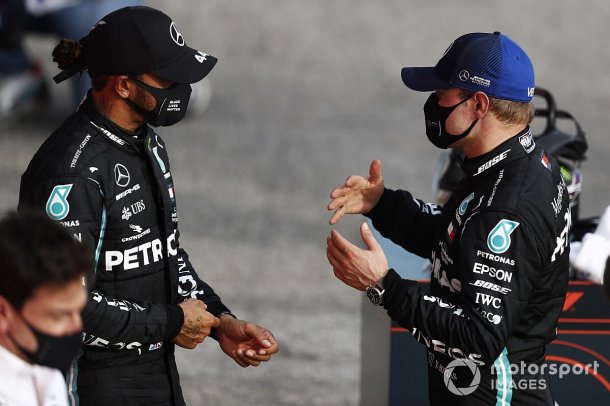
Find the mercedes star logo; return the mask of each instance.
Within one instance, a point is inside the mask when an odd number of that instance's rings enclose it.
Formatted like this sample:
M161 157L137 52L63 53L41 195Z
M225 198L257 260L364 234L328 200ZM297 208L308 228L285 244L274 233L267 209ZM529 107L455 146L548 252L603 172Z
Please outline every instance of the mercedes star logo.
M461 70L459 74L459 79L462 81L467 81L469 78L469 72L466 70Z
M117 185L121 187L126 187L130 182L130 175L127 169L124 165L120 164L116 164L114 168L115 180Z
M185 41L182 35L177 29L174 22L172 22L170 26L170 35L173 40L176 44L180 46L184 46L185 45Z

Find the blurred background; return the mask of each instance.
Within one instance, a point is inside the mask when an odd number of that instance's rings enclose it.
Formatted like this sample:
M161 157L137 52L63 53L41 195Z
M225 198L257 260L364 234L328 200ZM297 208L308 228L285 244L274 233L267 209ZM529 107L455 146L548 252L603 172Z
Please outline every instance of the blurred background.
M572 113L585 129L589 143L588 160L583 163L582 216L599 215L610 202L608 180L610 145L608 132L610 97L610 54L608 50L610 3L604 0L581 2L558 2L554 0L495 2L484 0L459 1L391 0L380 2L356 0L258 1L159 0L143 2L170 14L189 45L220 58L208 81L213 93L208 108L175 126L159 130L169 147L178 198L182 241L201 277L213 285L237 316L267 326L281 343L281 352L272 362L257 369L242 369L222 353L212 339L192 351L177 350L184 394L190 405L356 405L359 400L360 380L361 294L336 281L326 260L325 239L330 230L326 208L331 189L352 174L367 174L371 159L381 159L387 187L406 188L422 199L430 199L433 170L440 152L425 137L422 107L428 95L407 90L399 77L402 65L433 66L454 38L472 31L502 31L524 47L535 65L537 85L551 90L559 107ZM4 212L17 206L20 177L39 145L72 110L70 84L54 85L49 78L58 72L49 55L58 38L31 34L24 43L30 56L40 63L49 81L50 103L20 120L0 124L0 211ZM338 228L353 241L361 243L358 231L361 216L343 219Z

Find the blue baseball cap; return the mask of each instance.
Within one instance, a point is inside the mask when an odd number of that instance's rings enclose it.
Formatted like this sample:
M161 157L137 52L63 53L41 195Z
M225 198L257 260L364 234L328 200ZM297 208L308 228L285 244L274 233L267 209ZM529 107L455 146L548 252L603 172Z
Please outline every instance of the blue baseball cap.
M522 48L507 36L498 32L492 33L471 33L461 36L452 43L438 62L435 67L404 67L401 73L403 81L410 89L418 91L433 91L451 88L459 88L472 92L481 91L494 98L520 102L530 102L533 96L535 85L534 68L529 58Z

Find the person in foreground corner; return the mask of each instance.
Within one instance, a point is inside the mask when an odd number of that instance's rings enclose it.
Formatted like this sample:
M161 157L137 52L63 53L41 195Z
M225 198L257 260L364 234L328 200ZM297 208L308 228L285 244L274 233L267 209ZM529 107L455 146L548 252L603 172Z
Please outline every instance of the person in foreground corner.
M77 241L62 227L39 212L11 213L0 220L0 405L23 406L64 406L68 404L68 394L63 377L80 347L82 335L82 325L81 312L87 301L87 293L82 280L90 272L93 261L93 256L89 247Z

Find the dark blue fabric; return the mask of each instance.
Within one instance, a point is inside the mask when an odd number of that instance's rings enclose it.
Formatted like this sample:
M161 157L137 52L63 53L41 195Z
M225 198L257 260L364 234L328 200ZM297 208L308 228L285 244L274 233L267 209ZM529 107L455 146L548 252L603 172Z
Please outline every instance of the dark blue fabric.
M402 77L405 84L410 88L417 91L432 91L454 87L461 88L471 92L481 91L491 97L521 102L528 102L532 100L535 83L535 79L533 66L529 58L522 48L507 36L497 33L472 33L461 36L450 45L435 67L421 68L411 67L403 68Z

